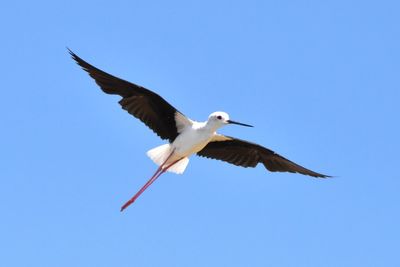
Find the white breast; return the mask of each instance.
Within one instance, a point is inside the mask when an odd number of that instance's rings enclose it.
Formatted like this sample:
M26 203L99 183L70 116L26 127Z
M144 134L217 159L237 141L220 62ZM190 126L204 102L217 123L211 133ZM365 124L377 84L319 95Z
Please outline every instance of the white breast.
M175 153L183 157L186 157L198 152L204 148L212 138L214 136L214 132L210 132L202 123L195 122L192 127L188 127L182 131L178 137L174 141L172 144L175 150Z

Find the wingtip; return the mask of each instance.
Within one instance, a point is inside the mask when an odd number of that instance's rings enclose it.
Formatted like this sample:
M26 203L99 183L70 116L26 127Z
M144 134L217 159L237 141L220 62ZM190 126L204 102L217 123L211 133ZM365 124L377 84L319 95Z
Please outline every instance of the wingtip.
M66 47L66 48L68 52L72 58L73 59L76 61L78 61L79 57L68 47Z
M75 62L78 65L84 70L87 72L89 72L89 68L95 68L92 66L77 55L69 48L67 46L66 48L71 57Z
M334 176L327 175L318 173L314 174L316 175L307 174L309 175L316 178L326 179L330 178L334 178Z
M314 176L315 178L326 179L331 178L331 176L325 175L321 175L319 176Z
M66 48L68 52L71 56L75 55L73 51L67 46L66 47Z

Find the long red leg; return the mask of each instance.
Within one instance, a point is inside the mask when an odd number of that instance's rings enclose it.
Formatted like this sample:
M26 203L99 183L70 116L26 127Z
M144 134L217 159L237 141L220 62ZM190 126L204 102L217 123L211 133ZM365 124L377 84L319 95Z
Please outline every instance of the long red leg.
M163 164L161 165L160 166L154 174L138 192L129 200L121 207L121 212L134 202L153 182L165 172L173 165L179 161L180 159L172 163L165 168L163 168L165 164L171 156L174 153L172 152L171 154Z
M151 184L154 180L155 180L162 174L161 170L162 166L160 166L154 174L138 192L129 200L121 207L121 212L134 202Z

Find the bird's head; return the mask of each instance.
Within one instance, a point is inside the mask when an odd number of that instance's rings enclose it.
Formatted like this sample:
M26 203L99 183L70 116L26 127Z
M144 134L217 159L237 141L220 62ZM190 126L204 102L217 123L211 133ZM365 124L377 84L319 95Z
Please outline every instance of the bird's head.
M219 128L225 125L230 124L235 124L244 126L249 127L254 127L252 126L247 124L241 123L234 121L230 120L229 116L226 112L218 111L211 114L210 115L208 119L208 123L216 127L217 128Z

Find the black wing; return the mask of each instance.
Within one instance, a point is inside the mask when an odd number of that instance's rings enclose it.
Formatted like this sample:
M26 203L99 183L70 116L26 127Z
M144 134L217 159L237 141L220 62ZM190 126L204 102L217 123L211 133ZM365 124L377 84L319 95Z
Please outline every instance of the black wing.
M238 166L247 167L256 167L257 163L262 163L270 172L285 172L298 173L315 177L325 178L329 176L312 171L301 166L281 156L273 151L259 145L242 140L227 136L220 136L217 141L212 141L205 146L202 150L197 153L197 155L204 157L225 161Z
M175 119L175 115L178 111L160 96L157 94L145 88L121 79L107 73L91 65L79 57L74 53L68 49L72 57L95 81L106 94L116 94L121 96L122 98L119 102L123 109L127 110L132 115L139 119L155 132L159 136L163 139L167 139L172 143L178 134Z

